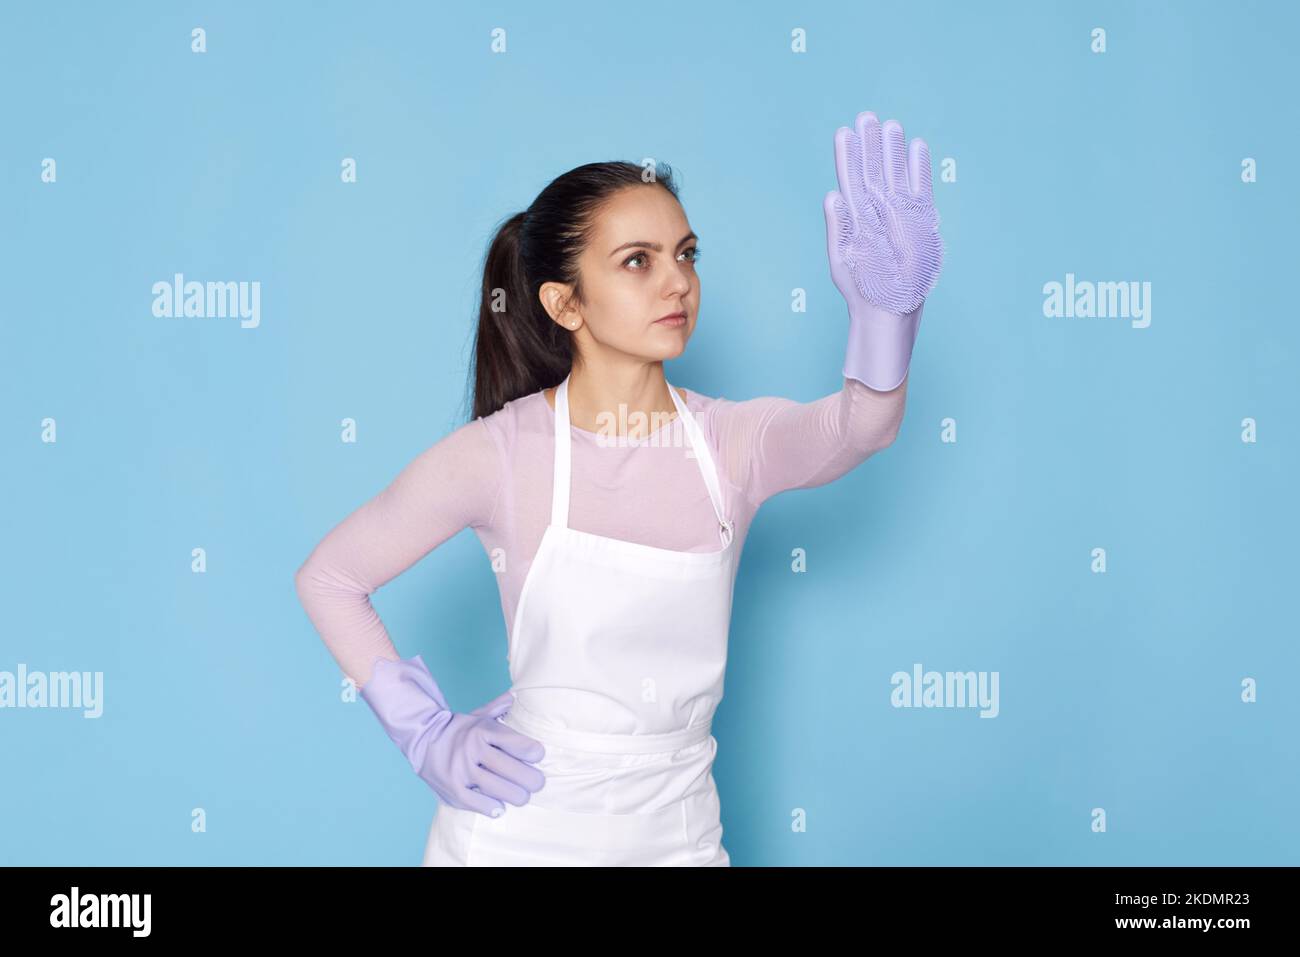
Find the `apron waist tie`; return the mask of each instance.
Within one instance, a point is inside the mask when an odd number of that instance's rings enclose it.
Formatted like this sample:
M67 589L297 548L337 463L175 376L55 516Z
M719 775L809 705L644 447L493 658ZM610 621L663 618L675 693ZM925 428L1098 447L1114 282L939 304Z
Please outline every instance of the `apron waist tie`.
M605 734L560 727L524 710L516 701L499 721L546 744L603 754L640 754L669 752L707 740L711 733L711 722L665 733L629 733Z

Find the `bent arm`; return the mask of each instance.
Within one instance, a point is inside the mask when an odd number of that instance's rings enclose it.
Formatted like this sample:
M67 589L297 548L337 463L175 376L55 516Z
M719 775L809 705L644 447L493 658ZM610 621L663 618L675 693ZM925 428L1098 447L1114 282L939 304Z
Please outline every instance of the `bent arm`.
M783 490L821 486L835 480L896 439L903 418L908 378L890 392L879 392L846 375L841 390L806 404L786 398L766 396L740 402L720 401L718 405L719 442L729 470L755 507Z
M304 609L340 668L361 687L369 680L375 657L401 660L369 596L463 528L489 525L494 515L502 474L498 445L482 419L476 419L447 435L408 464L383 491L351 513L322 539L295 574L295 587Z

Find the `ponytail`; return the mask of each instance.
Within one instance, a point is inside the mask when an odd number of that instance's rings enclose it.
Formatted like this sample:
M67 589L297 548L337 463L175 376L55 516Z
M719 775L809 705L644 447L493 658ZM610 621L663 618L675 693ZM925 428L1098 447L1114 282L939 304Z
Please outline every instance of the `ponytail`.
M527 214L521 211L508 219L499 229L489 248L484 267L478 326L474 347L474 419L492 413L512 400L560 383L571 368L573 338L549 317L528 280L518 245Z

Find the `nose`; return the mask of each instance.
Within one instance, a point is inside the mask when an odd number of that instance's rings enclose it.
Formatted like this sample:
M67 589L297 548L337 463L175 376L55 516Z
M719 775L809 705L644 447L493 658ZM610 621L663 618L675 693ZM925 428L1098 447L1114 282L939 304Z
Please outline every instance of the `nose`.
M679 263L673 260L673 268L669 269L665 283L665 295L684 295L692 289L692 267L685 263Z

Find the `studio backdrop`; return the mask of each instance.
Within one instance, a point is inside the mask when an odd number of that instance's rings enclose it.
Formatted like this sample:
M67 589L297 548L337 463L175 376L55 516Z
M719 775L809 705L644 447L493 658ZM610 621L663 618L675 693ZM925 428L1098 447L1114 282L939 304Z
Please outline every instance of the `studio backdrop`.
M713 723L726 844L735 865L1296 864L1300 859L1296 602L1298 333L1293 298L1297 196L1296 9L1272 2L954 3L255 3L7 4L0 16L0 240L4 275L0 389L4 625L0 632L0 864L418 865L436 802L341 673L298 602L293 576L323 535L469 416L468 381L484 250L496 227L566 169L608 159L669 164L702 251L699 327L665 374L674 385L737 401L770 394L806 403L840 389L847 312L828 271L822 197L836 186L831 137L866 109L929 144L946 261L919 328L898 440L829 486L786 491L763 505L746 540L735 592L724 700ZM422 657L460 711L507 688L506 627L491 562L467 528L371 597L401 654ZM225 310L184 309L188 283L234 291Z

